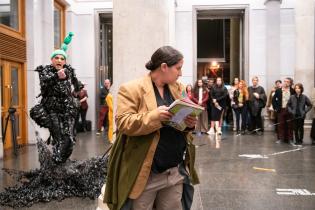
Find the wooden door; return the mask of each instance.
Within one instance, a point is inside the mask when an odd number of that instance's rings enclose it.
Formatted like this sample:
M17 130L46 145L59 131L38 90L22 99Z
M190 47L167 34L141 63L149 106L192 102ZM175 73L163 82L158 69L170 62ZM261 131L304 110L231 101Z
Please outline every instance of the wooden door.
M1 106L2 134L3 134L6 124L7 126L6 136L3 136L4 142L4 149L11 148L13 144L12 141L12 135L11 122L10 117L7 123L7 118L9 115L8 108L15 108L16 112L14 113L15 121L15 132L17 137L17 141L19 145L26 143L26 137L27 133L26 128L26 99L26 87L24 65L20 63L9 61L4 61L2 60L0 64L1 88Z

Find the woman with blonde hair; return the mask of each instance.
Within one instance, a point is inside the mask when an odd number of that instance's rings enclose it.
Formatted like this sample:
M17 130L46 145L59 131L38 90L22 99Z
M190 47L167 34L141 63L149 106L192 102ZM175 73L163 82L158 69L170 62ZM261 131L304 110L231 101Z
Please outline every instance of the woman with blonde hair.
M233 97L233 103L232 107L235 113L236 117L236 128L237 134L241 134L244 135L245 133L246 125L246 121L247 111L246 104L248 100L249 97L248 90L246 83L244 80L241 80L238 85L234 92ZM241 131L240 128L240 117L241 119Z

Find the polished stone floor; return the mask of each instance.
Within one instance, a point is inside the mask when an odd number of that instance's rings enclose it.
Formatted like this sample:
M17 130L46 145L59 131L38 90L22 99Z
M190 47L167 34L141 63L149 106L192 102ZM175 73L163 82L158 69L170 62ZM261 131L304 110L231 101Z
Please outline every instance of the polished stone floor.
M200 177L201 184L196 186L193 206L192 210L208 210L212 209L221 210L263 210L267 209L278 210L295 210L300 209L311 210L315 210L315 147L310 145L309 133L306 131L303 147L299 148L286 144L276 144L274 136L272 132L267 132L262 136L247 135L241 136L236 136L232 131L223 133L222 138L208 135L196 136L195 143L197 147L196 167ZM93 132L79 134L77 144L71 159L84 159L98 155L102 155L108 146L108 144L103 137L97 136ZM6 151L5 159L0 161L0 167L11 168L22 170L32 169L38 167L37 151L35 146L28 146L20 149L17 159L11 155L10 151ZM72 209L95 210L97 205L97 201L88 199L73 198L66 199L61 202L54 201L49 203L44 203L36 204L29 208L22 208L27 210L49 209L68 210ZM13 184L12 178L0 171L0 189ZM0 206L0 209L13 209L1 206Z

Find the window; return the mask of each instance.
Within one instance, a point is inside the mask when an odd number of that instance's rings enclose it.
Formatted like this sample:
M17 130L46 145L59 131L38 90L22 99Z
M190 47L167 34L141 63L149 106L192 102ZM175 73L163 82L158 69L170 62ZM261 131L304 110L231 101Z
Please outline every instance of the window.
M0 23L4 25L14 29L17 31L19 31L19 0L0 0Z
M61 47L61 43L62 43L65 36L65 6L60 3L59 1L55 1L54 4L54 45L55 49L59 49Z

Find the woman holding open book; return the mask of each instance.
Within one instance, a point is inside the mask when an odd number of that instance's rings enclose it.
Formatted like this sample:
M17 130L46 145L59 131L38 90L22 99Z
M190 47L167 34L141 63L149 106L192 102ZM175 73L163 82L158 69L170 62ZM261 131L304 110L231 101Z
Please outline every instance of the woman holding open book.
M199 134L206 134L208 130L208 119L207 106L207 102L209 97L206 85L205 85L201 79L200 79L195 83L193 94L192 101L201 106L205 108L202 112L198 117L197 126L196 125L196 130L198 133Z
M116 140L113 146L109 160L109 165L104 200L111 210L149 210L153 209L160 210L172 209L173 210L186 210L190 209L193 195L193 189L192 184L200 183L194 168L195 150L190 133L195 127L197 121L195 117L189 115L183 120L187 126L186 130L181 131L162 123L171 119L173 115L168 111L168 107L174 101L183 97L183 90L185 93L185 87L177 81L178 77L182 74L181 70L183 63L183 55L171 46L164 46L155 51L146 67L150 72L147 76L127 83L122 85L119 89L117 101L117 109L116 122L118 131ZM185 154L185 162L183 158Z

